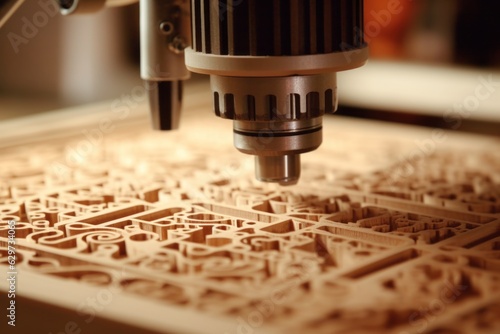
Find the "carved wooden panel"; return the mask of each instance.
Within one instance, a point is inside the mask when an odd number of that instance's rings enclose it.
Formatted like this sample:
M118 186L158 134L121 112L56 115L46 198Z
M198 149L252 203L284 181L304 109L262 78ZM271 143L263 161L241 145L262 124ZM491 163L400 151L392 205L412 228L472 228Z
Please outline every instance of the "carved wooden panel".
M205 116L187 117L181 132L165 134L152 133L143 125L127 125L103 136L95 145L81 134L64 140L38 139L0 151L0 231L1 271L9 272L9 222L15 221L17 295L59 306L76 316L69 327L86 331L97 316L149 331L164 332L288 333L293 332L337 333L492 333L500 331L500 152L499 139L450 134L447 140L428 153L419 150L414 138L422 141L430 131L334 118L327 120L324 144L316 153L305 155L302 180L297 186L286 188L254 181L252 159L232 150L229 124ZM54 325L53 332L64 332L64 326ZM9 285L0 284L4 296ZM18 324L30 320L19 315Z

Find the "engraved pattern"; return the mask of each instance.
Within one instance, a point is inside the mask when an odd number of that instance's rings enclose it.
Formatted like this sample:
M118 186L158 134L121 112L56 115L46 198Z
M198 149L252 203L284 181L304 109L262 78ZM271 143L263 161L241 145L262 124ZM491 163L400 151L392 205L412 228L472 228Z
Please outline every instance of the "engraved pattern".
M500 291L500 157L493 148L498 147L498 141L480 150L457 151L446 147L411 164L413 171L402 174L408 161L398 161L398 155L408 149L410 144L390 145L383 139L368 140L350 135L346 130L343 148L327 148L305 164L301 182L290 189L254 181L250 161L226 146L211 147L209 152L189 141L186 134L169 134L169 140L160 142L158 134L116 134L84 157L71 153L72 142L66 145L50 142L36 146L4 150L0 167L0 262L6 264L7 221L15 219L19 269L86 285L112 287L121 292L216 316L243 319L244 325L234 320L235 333L244 328L286 332L348 333L370 331L389 333L468 333L499 329L498 314ZM360 149L378 151L377 157L365 157Z

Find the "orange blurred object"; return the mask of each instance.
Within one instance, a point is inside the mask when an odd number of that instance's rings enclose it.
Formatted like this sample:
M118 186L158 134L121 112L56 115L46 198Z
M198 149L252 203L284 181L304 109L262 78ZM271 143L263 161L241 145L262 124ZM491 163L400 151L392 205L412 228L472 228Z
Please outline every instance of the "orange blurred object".
M365 18L365 25L364 29L365 39L370 47L370 56L374 58L398 59L403 57L405 52L404 46L406 37L412 25L413 19L416 12L417 5L411 0L371 0L365 2L364 12Z

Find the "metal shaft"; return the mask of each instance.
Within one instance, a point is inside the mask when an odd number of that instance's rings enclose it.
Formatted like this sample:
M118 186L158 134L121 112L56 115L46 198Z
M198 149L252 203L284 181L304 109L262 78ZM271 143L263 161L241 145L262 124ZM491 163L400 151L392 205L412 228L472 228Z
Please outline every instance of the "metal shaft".
M255 173L258 180L265 182L277 182L281 185L293 185L298 182L300 175L300 155L290 154L292 155L276 156L255 156Z
M184 58L184 49L190 44L190 3L186 0L140 0L140 24L141 46L141 76L146 82L148 86L151 117L153 128L159 130L170 130L179 128L182 101L182 80L189 79L190 73L186 68Z

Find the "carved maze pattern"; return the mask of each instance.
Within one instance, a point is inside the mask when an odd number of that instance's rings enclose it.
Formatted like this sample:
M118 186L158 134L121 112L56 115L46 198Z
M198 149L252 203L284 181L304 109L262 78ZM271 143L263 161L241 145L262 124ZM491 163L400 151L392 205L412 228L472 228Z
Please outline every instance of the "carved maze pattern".
M111 286L120 291L203 312L243 319L235 324L235 331L264 328L287 332L347 333L369 331L389 333L472 333L499 330L500 259L500 155L494 150L460 152L444 149L409 166L391 160L393 148L379 142L377 166L366 171L344 168L333 169L335 157L305 166L301 184L290 189L254 182L247 159L222 148L215 148L208 153L182 143L180 134L160 146L152 135L112 139L83 158L54 143L2 152L0 170L0 260L6 261L7 220L17 220L18 269L99 286ZM345 148L341 155L355 164L362 158ZM352 147L361 143L350 138ZM380 168L382 162L390 167Z

